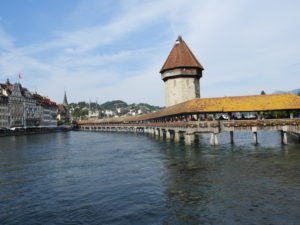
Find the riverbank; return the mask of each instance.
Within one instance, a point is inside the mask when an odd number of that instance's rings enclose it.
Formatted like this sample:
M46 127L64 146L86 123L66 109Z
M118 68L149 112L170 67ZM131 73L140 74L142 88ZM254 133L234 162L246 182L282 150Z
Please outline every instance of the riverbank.
M0 130L0 137L11 136L29 135L34 134L52 133L55 132L65 132L73 130L73 127L69 126L63 126L59 127L43 127L25 128L21 128L13 130Z

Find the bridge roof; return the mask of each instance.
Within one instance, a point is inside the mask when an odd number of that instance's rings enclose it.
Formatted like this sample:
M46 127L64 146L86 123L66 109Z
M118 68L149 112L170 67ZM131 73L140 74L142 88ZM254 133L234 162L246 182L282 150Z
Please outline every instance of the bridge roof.
M266 111L289 110L296 109L300 109L300 97L293 94L274 94L272 95L263 95L241 96L222 97L212 98L198 98L166 108L163 111L168 114L175 114L187 112L189 113L196 112L194 113L208 112L245 112Z
M179 36L168 57L165 62L160 71L160 73L162 73L167 70L178 68L197 68L202 70L204 69L189 48L182 38Z
M210 98L197 98L172 106L163 109L159 111L147 114L142 115L125 117L109 118L97 120L97 122L119 122L138 121L158 118L176 115L194 113L211 113L234 112L246 112L269 111L292 110L300 110L300 97L293 94L275 94L271 95L263 95L241 96L226 97Z

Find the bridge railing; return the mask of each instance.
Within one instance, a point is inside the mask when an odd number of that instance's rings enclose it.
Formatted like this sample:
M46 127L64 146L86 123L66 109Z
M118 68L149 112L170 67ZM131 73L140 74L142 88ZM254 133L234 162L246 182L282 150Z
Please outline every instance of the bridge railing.
M300 119L265 119L263 120L231 120L209 121L198 121L176 122L170 122L148 123L116 123L108 124L94 123L80 124L79 127L142 127L173 128L196 128L201 129L218 128L224 129L234 127L238 128L239 127L258 127L279 126L292 125L296 126L300 125Z
M275 126L294 125L300 125L300 119L265 119L263 120L235 120L225 121L225 120L221 122L223 126L228 127L234 127L257 126Z

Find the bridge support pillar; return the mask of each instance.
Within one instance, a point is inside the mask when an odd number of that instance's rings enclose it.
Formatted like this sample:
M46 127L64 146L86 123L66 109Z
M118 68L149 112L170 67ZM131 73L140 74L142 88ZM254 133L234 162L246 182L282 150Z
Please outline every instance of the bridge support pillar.
M174 132L174 141L176 142L180 142L180 133L175 131Z
M288 144L287 133L287 129L288 131L287 126L284 126L282 132L281 130L281 134L282 144L287 145Z
M218 145L218 141L216 133L211 133L210 144L214 146Z
M258 143L257 132L253 132L253 144L257 145Z
M281 131L281 134L282 144L287 145L288 144L287 137L287 132L285 131Z
M160 134L160 130L159 129L155 129L155 136L158 136L159 138Z
M253 144L256 145L258 144L257 129L256 127L252 127L253 137Z
M166 130L166 139L169 140L171 139L171 135L169 130Z
M233 131L230 131L230 143L233 144L234 142L234 135Z
M185 134L185 138L184 136L185 140L185 144L188 145L192 145L195 141L195 135L193 134Z

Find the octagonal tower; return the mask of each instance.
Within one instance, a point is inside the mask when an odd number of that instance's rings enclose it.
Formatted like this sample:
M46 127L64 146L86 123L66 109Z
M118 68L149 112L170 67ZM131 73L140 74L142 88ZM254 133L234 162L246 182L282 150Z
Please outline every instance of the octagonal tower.
M204 69L188 47L182 38L179 36L168 57L160 71L161 77L165 84L165 106L167 107L183 102L196 98L200 98L200 86L199 81L202 76L202 72Z

